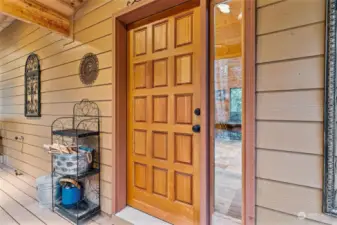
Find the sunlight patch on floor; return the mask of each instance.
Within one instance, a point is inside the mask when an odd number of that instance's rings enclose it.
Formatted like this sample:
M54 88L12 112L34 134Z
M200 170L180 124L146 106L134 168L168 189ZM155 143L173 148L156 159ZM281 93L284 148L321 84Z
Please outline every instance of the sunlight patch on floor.
M149 215L145 213L131 207L127 207L115 215L135 225L170 225L170 224L159 219Z

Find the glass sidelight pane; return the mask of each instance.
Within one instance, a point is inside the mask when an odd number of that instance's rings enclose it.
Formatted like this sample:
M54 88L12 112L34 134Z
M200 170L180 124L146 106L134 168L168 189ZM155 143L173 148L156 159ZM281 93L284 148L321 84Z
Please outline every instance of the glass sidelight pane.
M242 212L242 141L242 60L241 49L242 4L242 0L231 0L222 2L214 5L214 58L213 91L214 132L214 152L213 175L214 184L212 225L234 225L241 224Z

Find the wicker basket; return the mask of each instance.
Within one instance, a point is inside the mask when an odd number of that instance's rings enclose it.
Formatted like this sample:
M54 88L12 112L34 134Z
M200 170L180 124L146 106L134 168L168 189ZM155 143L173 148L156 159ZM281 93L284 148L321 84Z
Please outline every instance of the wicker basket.
M80 175L85 173L89 171L92 167L91 153L80 153L76 154L53 154L53 164L55 172L62 175ZM78 160L77 162L77 158L78 156Z

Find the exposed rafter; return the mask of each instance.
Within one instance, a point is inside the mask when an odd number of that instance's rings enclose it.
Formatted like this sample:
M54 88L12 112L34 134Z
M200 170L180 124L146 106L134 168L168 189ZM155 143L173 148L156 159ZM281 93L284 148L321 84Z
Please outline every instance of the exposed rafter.
M67 17L53 10L46 6L41 4L34 0L0 0L0 12L21 20L39 25L68 36L70 35L70 19Z
M84 0L59 0L59 1L72 7L75 8L79 7L82 3L83 5Z
M71 17L72 16L74 12L74 8L69 4L66 2L59 0L34 0L36 1L43 5L44 5L49 8L67 17Z

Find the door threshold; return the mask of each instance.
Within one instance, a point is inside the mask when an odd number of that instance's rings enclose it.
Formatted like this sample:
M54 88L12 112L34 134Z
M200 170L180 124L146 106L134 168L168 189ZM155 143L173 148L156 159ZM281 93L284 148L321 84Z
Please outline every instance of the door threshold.
M159 219L148 214L138 210L129 206L128 206L123 209L123 210L116 214L116 216L125 220L135 225L172 225L168 223Z

